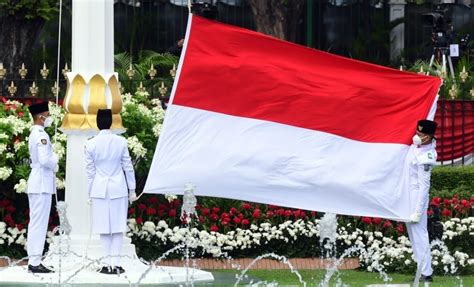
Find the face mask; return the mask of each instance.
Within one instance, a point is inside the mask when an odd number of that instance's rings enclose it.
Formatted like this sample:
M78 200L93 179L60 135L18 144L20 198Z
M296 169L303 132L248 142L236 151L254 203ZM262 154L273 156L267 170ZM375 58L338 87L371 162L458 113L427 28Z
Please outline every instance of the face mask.
M412 139L413 140L413 144L416 145L420 145L422 144L422 140L420 136L416 135L414 135Z
M50 117L45 117L44 123L44 127L47 127L51 126L52 122L53 124L53 119Z

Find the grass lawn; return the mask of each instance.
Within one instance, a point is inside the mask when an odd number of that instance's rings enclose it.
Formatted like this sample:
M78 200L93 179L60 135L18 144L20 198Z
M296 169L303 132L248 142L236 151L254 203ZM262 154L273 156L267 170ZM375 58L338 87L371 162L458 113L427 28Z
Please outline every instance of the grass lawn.
M245 280L248 285L249 279L253 279L254 283L260 281L277 282L279 286L302 286L295 274L293 274L288 270L251 270L247 272L249 278ZM332 278L330 286L335 286L337 275L346 286L366 286L372 284L384 284L383 279L381 279L377 273L371 273L362 271L342 270L337 274L335 274ZM474 286L474 275L468 276L461 276L459 281L456 277L448 276L434 276L434 282L426 285L432 287L444 286L448 287L461 286ZM307 286L317 286L322 280L326 272L322 270L298 270ZM393 273L394 274L387 274L393 279L389 284L411 284L415 275L409 275ZM226 273L236 273L235 271L223 270L219 270L219 272ZM424 282L419 284L420 287L425 286Z

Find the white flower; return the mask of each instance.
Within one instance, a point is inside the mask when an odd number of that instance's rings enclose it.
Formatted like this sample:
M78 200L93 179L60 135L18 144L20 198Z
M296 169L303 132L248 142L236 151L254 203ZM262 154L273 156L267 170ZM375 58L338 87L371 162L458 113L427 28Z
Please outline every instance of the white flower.
M64 189L65 187L65 181L57 177L56 178L56 188L59 189Z
M4 180L8 179L13 172L12 168L8 167L0 167L0 180L4 181Z
M21 147L25 146L26 145L25 141L17 141L15 142L14 143L14 151L17 152L21 149Z
M169 201L167 202L171 202L173 201L178 198L177 197L177 196L173 194L165 194L165 198Z
M137 158L142 158L146 155L147 149L143 147L142 143L140 142L136 136L132 136L127 139L128 145L128 147Z
M15 183L14 189L16 192L17 193L25 193L27 189L27 181L24 179L20 179L20 180L16 185Z
M7 148L6 144L0 144L0 154L3 154L7 149Z

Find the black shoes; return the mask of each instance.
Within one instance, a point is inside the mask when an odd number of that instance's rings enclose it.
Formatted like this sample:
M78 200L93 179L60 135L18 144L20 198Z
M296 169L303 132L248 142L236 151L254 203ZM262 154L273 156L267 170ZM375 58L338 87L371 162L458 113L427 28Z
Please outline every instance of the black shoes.
M45 266L41 264L37 266L28 265L28 271L34 273L53 273L54 271L49 268L45 267Z
M433 279L431 275L427 276L423 275L421 275L420 280L420 282L433 282Z
M113 269L109 266L104 266L102 267L98 270L96 271L103 274L114 274Z
M125 272L125 271L121 266L117 266L113 269L115 274L121 274Z
M125 272L125 270L120 266L115 267L113 268L110 266L104 266L98 270L96 271L103 274L121 274Z

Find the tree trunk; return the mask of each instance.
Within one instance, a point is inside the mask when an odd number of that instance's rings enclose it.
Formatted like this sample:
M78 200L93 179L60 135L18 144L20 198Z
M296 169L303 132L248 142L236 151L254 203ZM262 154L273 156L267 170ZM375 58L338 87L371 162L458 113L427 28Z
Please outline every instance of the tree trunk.
M0 17L0 62L2 62L7 71L7 76L17 78L18 76L18 70L23 62L27 66L31 61L32 47L45 23L44 19L38 18L31 20L21 19L11 16Z
M299 24L302 20L302 14L305 0L247 0L251 8L256 26L258 32L273 36L280 39L295 42Z

